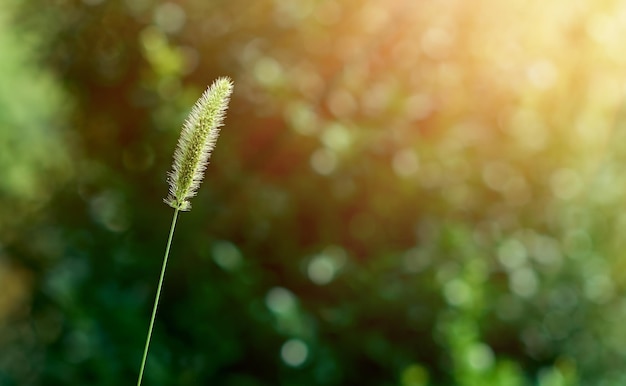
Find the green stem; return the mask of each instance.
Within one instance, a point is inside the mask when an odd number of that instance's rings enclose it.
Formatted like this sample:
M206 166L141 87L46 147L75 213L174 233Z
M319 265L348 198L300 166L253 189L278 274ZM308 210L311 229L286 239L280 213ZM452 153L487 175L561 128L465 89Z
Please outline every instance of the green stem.
M159 281L156 295L151 318L147 337L140 370L137 386L141 385L144 370L147 358L148 351L157 310L161 291L165 273L167 263L171 244L178 215L179 210L175 209L168 240L164 258Z

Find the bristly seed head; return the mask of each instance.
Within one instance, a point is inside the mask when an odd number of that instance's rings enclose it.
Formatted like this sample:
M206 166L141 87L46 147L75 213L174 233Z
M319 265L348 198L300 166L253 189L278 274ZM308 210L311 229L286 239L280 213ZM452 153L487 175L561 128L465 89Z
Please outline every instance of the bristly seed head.
M212 151L214 147L220 131L233 87L232 81L227 77L221 77L216 80L203 94L193 107L191 112L184 124L182 130L174 156L173 168L168 174L169 186L169 196L163 201L174 208L183 211L191 210L190 198L194 197L201 182Z

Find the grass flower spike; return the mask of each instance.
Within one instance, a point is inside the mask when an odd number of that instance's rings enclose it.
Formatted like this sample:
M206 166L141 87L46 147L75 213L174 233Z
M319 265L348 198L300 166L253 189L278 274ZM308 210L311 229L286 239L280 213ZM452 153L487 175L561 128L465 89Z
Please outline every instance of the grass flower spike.
M204 93L196 103L183 127L175 153L172 170L169 174L169 182L170 186L169 195L164 201L175 209L183 211L191 210L189 199L195 196L202 179L212 151L219 134L219 129L223 121L233 87L232 81L228 78L223 77L217 79Z
M223 121L233 87L232 81L226 77L217 79L203 94L193 107L191 112L183 127L174 156L172 170L169 174L169 195L164 201L175 209L171 225L150 322L137 384L141 385L162 287L171 244L179 211L188 211L191 207L189 199L195 196L216 141Z

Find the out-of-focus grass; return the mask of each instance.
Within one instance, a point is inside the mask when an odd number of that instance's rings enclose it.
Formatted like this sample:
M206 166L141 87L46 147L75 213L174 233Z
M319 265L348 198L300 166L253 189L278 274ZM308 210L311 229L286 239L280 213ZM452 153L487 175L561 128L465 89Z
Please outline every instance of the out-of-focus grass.
M38 38L36 34L19 33L12 28L11 19L13 2L0 2L0 272L0 348L0 384L10 385L17 381L31 382L41 362L41 357L31 334L22 328L24 321L29 320L34 293L37 287L37 276L32 267L33 261L17 259L9 247L16 239L29 239L34 250L39 249L54 253L57 244L53 238L38 239L29 237L33 223L43 224L47 222L42 210L69 181L74 169L65 118L69 108L68 99L59 84L51 74L37 64L35 48Z
M289 385L294 384L457 385L616 385L624 382L624 269L626 194L623 112L626 12L623 1L437 1L187 1L58 1L47 3L23 0L11 42L31 32L43 65L12 66L10 78L28 85L33 73L53 72L77 105L66 117L76 140L70 169L65 155L51 152L63 127L36 135L45 151L16 153L22 161L5 165L26 168L25 181L7 183L11 191L40 196L40 217L22 219L22 227L4 225L14 233L4 255L26 280L12 280L13 293L20 293L18 282L33 283L33 298L15 296L26 311L10 326L14 343L0 355L35 357L33 369L7 372L14 380L27 373L45 384L108 384L135 377L158 259L169 213L161 204L171 152L187 107L213 77L230 74L238 84L225 130L193 213L181 222L152 356L145 374L151 384ZM73 184L48 201L37 185L59 186L53 173L41 173L43 153L58 163L61 177L74 176ZM33 121L37 114L10 113ZM45 125L22 125L36 131ZM54 114L38 122L55 122Z
M69 99L49 71L37 65L35 48L39 39L36 34L19 33L11 28L10 19L13 3L0 2L0 51L2 55L0 62L0 169L2 173L0 180L0 240L5 239L14 227L26 220L45 205L55 193L72 175L74 167L71 162L69 135L65 117L69 107Z

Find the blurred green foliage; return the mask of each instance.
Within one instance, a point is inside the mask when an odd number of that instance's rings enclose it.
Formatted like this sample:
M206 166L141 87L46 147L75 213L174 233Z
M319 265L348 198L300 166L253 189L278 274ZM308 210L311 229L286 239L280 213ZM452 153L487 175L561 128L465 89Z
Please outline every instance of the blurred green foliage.
M291 1L23 0L0 1L0 277L0 385L111 385L136 379L171 213L162 200L167 193L166 174L183 119L206 85L221 74L235 79L235 91L225 126L192 212L180 217L144 380L146 385L223 385L574 386L626 384L624 267L626 130L623 110L625 9L623 1L457 1Z

